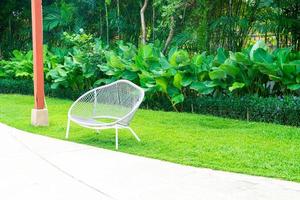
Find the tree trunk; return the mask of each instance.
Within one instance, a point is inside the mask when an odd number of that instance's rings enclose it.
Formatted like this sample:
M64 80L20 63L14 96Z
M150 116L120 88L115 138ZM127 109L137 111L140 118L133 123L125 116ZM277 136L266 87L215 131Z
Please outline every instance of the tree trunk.
M9 15L8 20L8 26L9 32L8 36L9 42L9 49L13 49L13 41L12 37L13 39L12 32L12 22L11 15Z
M170 29L169 34L167 39L165 43L165 45L163 51L164 55L166 53L169 46L173 38L174 34L175 20L173 16L171 16L170 20L171 18Z
M105 6L106 18L106 37L107 45L109 45L109 21L108 16L109 18L108 13L108 8L106 3L105 2Z
M102 15L101 10L100 8L99 22L99 34L102 39L103 30L102 27Z
M234 29L233 11L232 0L229 0L229 14L230 18L229 29L229 35L227 35L228 41L228 49L229 49L233 51L237 50L236 49L236 45L233 45L233 41L235 40Z
M144 14L147 7L148 3L149 0L145 0L144 3L144 4L141 9L140 12L141 20L142 36L141 40L142 44L146 44L146 36L147 38L146 25L145 18Z
M153 31L152 36L152 41L154 44L155 40L155 0L153 0L152 9L152 33Z
M120 4L119 0L117 0L117 31L118 39L120 39Z

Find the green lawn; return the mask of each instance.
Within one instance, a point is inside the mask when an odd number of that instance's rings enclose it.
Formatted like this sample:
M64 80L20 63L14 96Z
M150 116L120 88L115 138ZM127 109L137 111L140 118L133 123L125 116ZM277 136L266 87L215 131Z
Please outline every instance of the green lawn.
M261 123L248 123L248 122L195 114L164 112L145 110L139 110L134 119L132 125L133 128L141 138L142 142L138 143L132 135L126 130L121 130L119 136L119 151L198 167L205 167L209 168L264 176L275 177L300 182L300 128ZM20 129L39 134L57 138L64 139L68 109L72 101L49 98L47 99L50 121L50 127L34 127L30 125L30 113L33 106L33 96L9 95L0 95L0 122L7 124ZM114 141L114 130L106 130L97 135L93 130L82 128L72 123L70 135L70 140L81 143L114 150L115 146Z

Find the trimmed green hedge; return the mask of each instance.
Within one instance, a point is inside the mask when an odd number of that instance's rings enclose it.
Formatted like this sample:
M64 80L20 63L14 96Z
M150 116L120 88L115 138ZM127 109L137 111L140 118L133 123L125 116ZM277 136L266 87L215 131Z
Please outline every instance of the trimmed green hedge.
M198 96L200 97L186 99L181 108L182 111L203 114L208 114L225 117L244 120L254 121L269 122L295 126L300 126L300 97L286 97L282 98L276 97L270 97L266 98L254 96L235 97L227 96L220 97L204 96ZM0 79L0 93L33 94L33 82L30 80L12 80ZM142 106L144 108L159 110L164 110L171 111L172 107L166 97L162 96L153 96L153 98L145 100ZM69 90L63 89L52 90L48 84L45 85L45 93L47 96L61 98L66 98L74 100L80 96L83 92L74 92Z
M33 95L34 89L32 80L23 80L5 79L0 79L0 93L15 93L27 95ZM80 92L75 92L70 90L64 89L57 89L55 90L51 89L50 85L46 83L45 86L45 95L50 97L65 98L71 99L74 100L78 98L84 91Z
M254 96L234 97L210 97L206 96L204 97L199 97L195 99L188 99L185 103L184 107L186 112L191 112L205 114L211 114L213 115L238 119L253 121L269 122L282 124L296 126L300 126L300 97L286 97L282 98L274 97L270 97L266 98Z
M4 79L0 79L0 93L11 93L28 94L33 94L33 81L29 80L14 80Z

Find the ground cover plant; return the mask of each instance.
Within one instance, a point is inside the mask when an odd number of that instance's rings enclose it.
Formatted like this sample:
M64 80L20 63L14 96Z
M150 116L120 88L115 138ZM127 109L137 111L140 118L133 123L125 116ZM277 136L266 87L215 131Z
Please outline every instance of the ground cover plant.
M300 128L278 125L234 120L188 113L180 113L145 110L139 110L136 115L133 121L132 126L140 136L142 142L138 143L132 135L125 130L120 131L120 151L137 155L149 157L197 167L205 167L222 170L264 176L280 178L288 180L300 182ZM32 108L33 100L33 96L11 95L0 94L0 122L26 131L56 138L63 139L65 134L67 119L67 111L72 102L69 100L65 100L50 98L46 99L49 111L50 121L50 127L33 127L30 123L30 112ZM76 142L114 150L114 130L107 130L98 134L94 131L82 128L72 124L71 129L70 140Z

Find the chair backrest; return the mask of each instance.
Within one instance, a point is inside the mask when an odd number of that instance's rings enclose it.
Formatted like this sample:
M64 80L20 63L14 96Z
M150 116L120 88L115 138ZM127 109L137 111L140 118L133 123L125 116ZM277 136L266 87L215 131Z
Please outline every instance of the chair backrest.
M124 125L128 125L130 122L135 112L138 108L143 100L144 96L144 92L142 88L141 88L129 81L125 80L120 80L110 84L96 88L87 92L74 102L70 109L69 115L88 119L93 118L95 119L100 118L118 120L118 123Z

